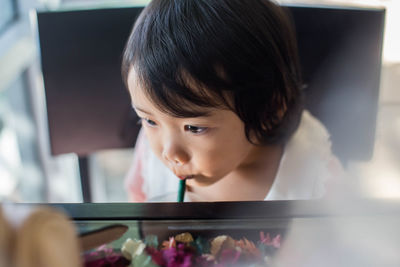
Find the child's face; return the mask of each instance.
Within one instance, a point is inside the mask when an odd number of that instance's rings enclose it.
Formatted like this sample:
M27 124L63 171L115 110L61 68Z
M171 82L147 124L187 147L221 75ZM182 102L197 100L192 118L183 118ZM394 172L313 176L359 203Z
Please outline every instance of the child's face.
M133 70L129 72L128 81L128 85L132 100L133 107L142 121L143 128L153 151L164 164L179 178L191 178L191 183L200 186L211 185L222 178L248 164L255 146L250 143L246 138L244 128L244 124L234 112L227 110L212 108L201 108L211 112L209 116L190 118L177 118L160 111L154 103L144 94L144 90L138 85L136 78L135 71ZM196 111L200 108L196 107Z

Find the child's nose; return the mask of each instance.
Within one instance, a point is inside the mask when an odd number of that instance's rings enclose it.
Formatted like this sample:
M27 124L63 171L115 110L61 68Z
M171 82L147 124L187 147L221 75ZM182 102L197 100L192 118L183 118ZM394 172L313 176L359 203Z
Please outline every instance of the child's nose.
M190 159L189 155L179 143L173 140L168 140L164 145L163 147L162 156L166 161L173 165L183 165L187 163Z

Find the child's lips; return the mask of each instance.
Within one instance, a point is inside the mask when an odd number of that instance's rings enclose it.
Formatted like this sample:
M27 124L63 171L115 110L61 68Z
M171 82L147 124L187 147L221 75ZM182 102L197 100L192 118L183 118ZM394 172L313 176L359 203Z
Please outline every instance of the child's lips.
M177 175L178 178L181 179L181 180L194 178L194 175Z

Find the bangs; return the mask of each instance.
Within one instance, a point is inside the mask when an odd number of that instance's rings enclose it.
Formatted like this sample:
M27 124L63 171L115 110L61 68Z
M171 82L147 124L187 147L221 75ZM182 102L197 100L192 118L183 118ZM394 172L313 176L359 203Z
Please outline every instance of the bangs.
M137 75L139 87L143 89L146 96L149 97L158 109L164 113L178 118L182 118L208 116L213 109L234 109L227 103L231 102L227 98L231 98L228 92L223 93L219 89L218 91L212 90L191 78L185 71L180 71L180 74L175 75L175 79L165 79L169 82L159 80L149 79L146 72L137 71L134 66L131 71L135 71Z

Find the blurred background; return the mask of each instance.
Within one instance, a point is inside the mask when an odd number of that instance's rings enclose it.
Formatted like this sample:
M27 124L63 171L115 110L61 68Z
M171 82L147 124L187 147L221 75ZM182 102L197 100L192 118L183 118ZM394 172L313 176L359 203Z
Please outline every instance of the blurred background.
M0 201L10 200L20 202L82 202L82 197L79 165L77 154L67 154L56 156L51 156L47 122L45 101L36 26L32 17L32 10L53 10L60 9L111 7L125 5L145 5L147 0L116 1L80 0L0 0L0 181ZM386 7L386 14L380 89L374 152L370 160L349 162L346 168L351 178L348 182L357 188L363 196L377 198L400 198L400 133L400 93L399 89L400 79L400 31L396 28L400 23L400 0L349 0L345 1L319 0L303 1L279 1L285 3L321 4L372 7ZM92 198L94 202L116 202L127 201L127 196L124 189L123 180L131 162L134 149L101 150L88 156Z

